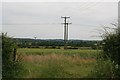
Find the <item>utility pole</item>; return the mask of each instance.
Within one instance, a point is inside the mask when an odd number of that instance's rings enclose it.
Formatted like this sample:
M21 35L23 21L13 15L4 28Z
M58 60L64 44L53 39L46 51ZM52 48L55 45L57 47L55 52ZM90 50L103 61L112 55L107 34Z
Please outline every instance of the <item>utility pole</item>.
M37 44L36 39L38 38L36 36L34 37L35 41L35 47Z
M68 41L68 35L69 31L67 30L69 30L68 25L73 23L66 23L67 27L66 25L66 36L67 36L66 40Z
M34 37L35 41L37 37Z
M68 35L68 25L72 23L68 23L67 20L67 19L71 17L68 16L65 16L60 18L64 18L64 23L61 24L64 24L64 49L67 49Z

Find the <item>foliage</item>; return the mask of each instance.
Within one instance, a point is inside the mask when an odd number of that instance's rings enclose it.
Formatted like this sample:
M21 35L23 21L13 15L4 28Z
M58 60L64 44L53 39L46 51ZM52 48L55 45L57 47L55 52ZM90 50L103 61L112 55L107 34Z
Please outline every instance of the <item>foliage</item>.
M51 48L54 48L56 46L61 47L59 46L64 46L64 40L60 39L44 39L46 40L39 39L33 40L35 39L27 39L17 38L13 38L17 40L18 46L20 48L39 48L41 46L45 46L47 49L47 47L50 48L48 46L53 46ZM94 41L90 40L92 41L84 40L69 40L68 42L68 46L77 47L90 47L94 48L97 46L93 45L98 41Z
M104 29L102 35L103 33L102 38L103 38L102 45L103 52L102 52L100 56L99 54L99 58L95 67L98 67L96 68L95 68L95 72L94 70L92 74L97 77L104 77L113 78L120 77L120 51L119 53L120 47L120 30L119 32L117 24L111 24L114 25L114 28L106 27L102 28Z
M94 66L94 70L90 73L90 77L101 78L118 78L120 75L120 67L119 66L114 64L115 63L110 60L98 59L95 65Z
M12 58L14 57L12 55L13 54L13 48L14 48L14 45L10 38L7 37L7 34L4 34L2 33L2 61L3 61L2 63L3 63L3 66L4 66L4 64L7 64L8 62L12 62ZM4 68L4 67L3 68Z
M13 49L17 47L15 43L12 39L7 36L7 34L3 34L2 32L2 77L5 78L12 78L20 76L18 75L21 74L22 64L21 62L17 61L13 61Z
M105 54L104 57L108 57L109 58L113 61L114 61L118 64L120 65L120 59L119 61L120 57L120 52L119 54L120 46L120 41L117 40L120 38L120 34L119 36L116 34L112 34L108 36L102 41L106 43L105 44L103 47L104 53Z
M120 47L120 33L118 29L116 28L112 29L112 32L111 32L104 28L105 32L104 36L103 37L103 44L104 42L103 47L103 52L104 50L103 55L104 58L109 58L110 60L115 62L115 63L120 65L120 51L119 53ZM115 25L114 24L114 26L115 26Z
M101 32L103 40L101 44L102 44L102 48L104 50L100 52L102 53L98 55L97 63L95 64L94 68L95 69L91 72L90 77L101 78L119 78L120 76L120 51L119 53L120 47L120 32L119 32L117 23L113 24L111 25L113 25L111 29L109 25L109 27L103 26L103 32Z

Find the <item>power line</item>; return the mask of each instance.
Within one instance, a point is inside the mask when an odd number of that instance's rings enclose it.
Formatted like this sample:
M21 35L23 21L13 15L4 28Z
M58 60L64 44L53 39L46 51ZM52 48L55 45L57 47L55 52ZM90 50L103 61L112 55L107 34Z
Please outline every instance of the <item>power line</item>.
M1 25L50 25L59 24L61 23L7 23L3 24L0 24Z
M60 25L62 23L36 23L38 24L34 23L36 24L32 23L34 24L0 24L1 25ZM91 25L87 24L89 25L84 24L80 24L75 23L71 25L75 25L84 26L97 27L97 25Z

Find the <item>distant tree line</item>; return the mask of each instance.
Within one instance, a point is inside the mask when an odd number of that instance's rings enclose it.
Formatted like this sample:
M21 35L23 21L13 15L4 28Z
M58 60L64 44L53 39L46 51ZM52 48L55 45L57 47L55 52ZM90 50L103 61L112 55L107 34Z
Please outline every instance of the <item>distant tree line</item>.
M59 46L64 46L64 40L60 39L44 39L46 40L38 39L32 39L18 38L14 38L15 41L16 39L19 48L29 48L34 47L38 48L40 46L53 46L53 47L57 46L61 47ZM98 42L101 43L101 41L94 41L90 40L92 41L86 40L69 40L67 44L68 46L77 47L90 47L94 49L96 49L96 46L98 45L96 45Z

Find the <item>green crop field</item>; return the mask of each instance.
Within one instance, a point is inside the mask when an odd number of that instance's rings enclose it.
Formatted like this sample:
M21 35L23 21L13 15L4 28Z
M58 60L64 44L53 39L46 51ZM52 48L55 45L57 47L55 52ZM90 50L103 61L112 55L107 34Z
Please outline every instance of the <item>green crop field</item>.
M67 49L69 50L55 49L33 49L23 48L19 48L17 53L21 54L22 56L22 61L24 62L24 66L26 70L24 73L26 75L23 77L28 78L70 78L70 77L74 78L78 78L91 77L89 76L94 69L94 66L96 62L96 58L98 54L97 50L75 50Z

